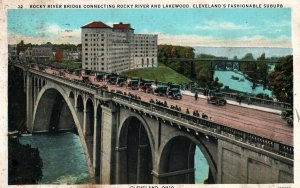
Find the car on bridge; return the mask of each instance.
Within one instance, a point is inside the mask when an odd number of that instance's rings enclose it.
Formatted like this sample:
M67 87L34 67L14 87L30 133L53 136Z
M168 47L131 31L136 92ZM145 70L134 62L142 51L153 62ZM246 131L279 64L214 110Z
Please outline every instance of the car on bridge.
M82 81L85 83L89 83L90 82L89 77L88 75L83 75L82 77Z
M116 85L120 87L124 86L126 81L126 78L122 77L118 77L116 81Z
M223 94L221 92L217 92L214 90L209 90L207 98L207 102L211 104L213 104L219 106L223 106L227 104L227 101L223 98Z
M180 89L178 88L171 88L173 89L169 89L168 92L168 97L174 99L182 99L182 95Z
M126 86L128 88L132 90L137 90L138 88L138 86L139 80L135 79L130 78L132 79L127 79Z
M156 95L162 96L166 96L167 94L168 86L163 85L159 85L154 89L153 93Z
M104 74L102 73L95 73L95 80L99 82L99 81L103 81L104 79Z

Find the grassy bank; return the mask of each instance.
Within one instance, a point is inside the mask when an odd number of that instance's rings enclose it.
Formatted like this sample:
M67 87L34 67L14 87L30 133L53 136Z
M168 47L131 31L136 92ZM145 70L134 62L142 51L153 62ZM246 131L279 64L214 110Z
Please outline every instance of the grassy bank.
M182 84L191 82L192 81L188 78L178 73L172 69L163 65L160 64L158 67L154 68L149 68L135 69L124 72L121 74L131 77L142 77L143 79L147 79L156 80L164 82L171 82L179 84Z
M76 69L81 68L81 62L69 61L64 61L62 62L55 62L55 64L60 65L67 67Z

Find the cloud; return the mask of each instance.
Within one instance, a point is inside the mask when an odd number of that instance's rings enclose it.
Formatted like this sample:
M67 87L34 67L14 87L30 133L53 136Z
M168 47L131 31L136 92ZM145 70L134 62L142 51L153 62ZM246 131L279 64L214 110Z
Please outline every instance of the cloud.
M291 47L291 40L288 36L283 36L275 38L267 38L263 36L258 35L256 36L247 37L243 37L235 39L220 39L210 36L187 35L175 35L165 34L161 34L159 35L158 36L158 43L161 44L168 44L188 46L195 46L218 47Z
M238 25L232 22L221 22L219 23L215 21L208 21L207 23L200 25L195 26L196 29L203 30L220 30L218 29L227 30L238 30L253 29L256 27L252 26L246 24Z
M291 41L290 37L284 36L279 37L275 38L268 38L264 36L260 35L252 36L251 37L247 36L235 39L220 39L216 37L209 36L193 35L176 35L158 32L151 32L148 30L144 29L144 32L140 33L158 34L158 44L167 44L189 46L196 46L233 47L291 47ZM81 29L71 29L63 28L55 24L40 28L36 33L36 37L29 36L13 33L9 33L8 38L8 44L14 44L19 43L22 39L26 43L40 44L48 42L59 44L64 43L78 44L81 43ZM237 26L233 24L228 23L224 23L219 27L228 28L237 28ZM214 25L214 23L210 21L209 25Z
M35 36L31 36L14 33L9 33L8 36L8 43L10 44L14 44L19 43L23 39L25 43L29 43L40 44L48 42L60 44L61 43L70 43L77 44L81 43L81 30L79 29L73 29L63 28L55 24L54 24L46 26L40 27L39 27L34 35Z

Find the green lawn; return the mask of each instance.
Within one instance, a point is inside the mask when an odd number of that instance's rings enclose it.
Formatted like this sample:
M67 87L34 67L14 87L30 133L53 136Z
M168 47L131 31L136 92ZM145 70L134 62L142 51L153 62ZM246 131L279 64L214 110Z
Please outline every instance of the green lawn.
M131 77L141 77L144 79L156 80L164 82L170 82L180 84L188 83L192 81L191 80L183 75L182 75L178 73L172 69L163 65L159 65L158 67L154 68L147 68L135 69L123 72L122 74Z
M64 61L62 62L55 62L55 64L60 65L67 67L76 69L81 68L81 62L69 61Z

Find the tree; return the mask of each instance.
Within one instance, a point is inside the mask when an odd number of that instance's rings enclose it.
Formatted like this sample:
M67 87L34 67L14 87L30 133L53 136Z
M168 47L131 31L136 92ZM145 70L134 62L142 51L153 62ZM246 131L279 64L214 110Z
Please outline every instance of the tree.
M177 50L175 46L173 46L171 50L171 57L174 58L178 58L178 55Z
M252 54L253 53L249 53L245 54L245 56L240 60L247 60L251 61L255 59L254 58Z
M266 60L265 52L264 54L263 52L261 56L256 59L258 60Z
M269 87L273 92L278 101L290 103L293 103L293 57L294 56L290 55L289 56L283 57L280 59L280 63L275 66L275 71L270 74L268 78L269 82L268 85Z
M41 180L43 175L42 172L43 163L42 160L39 155L39 151L37 148L33 148L32 149L30 145L24 145L20 144L17 138L9 138L8 141L8 184L12 185L29 184L36 184Z
M223 85L224 84L220 83L218 77L216 77L210 84L209 88L213 90L215 90L219 91L220 89Z

